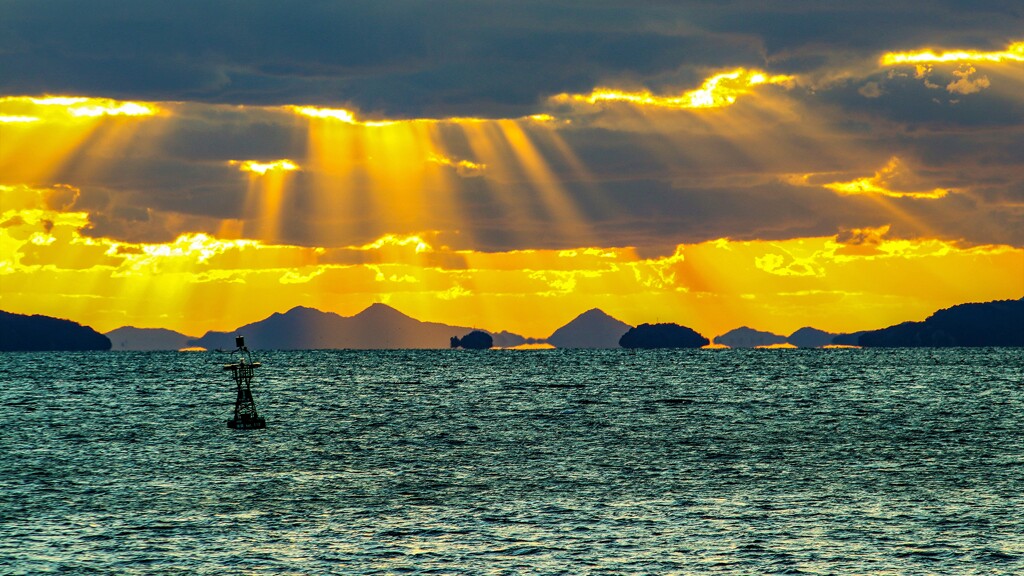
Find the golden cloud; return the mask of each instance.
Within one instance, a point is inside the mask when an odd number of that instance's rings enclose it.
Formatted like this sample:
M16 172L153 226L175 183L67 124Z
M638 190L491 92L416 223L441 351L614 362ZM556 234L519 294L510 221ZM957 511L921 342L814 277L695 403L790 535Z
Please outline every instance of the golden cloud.
M957 93L965 95L979 92L984 89L988 88L990 84L988 77L983 75L975 77L977 70L970 64L962 66L959 70L953 71L953 75L958 79L947 85L946 89L951 93Z
M383 298L413 317L511 330L542 337L583 309L598 307L627 322L680 321L712 336L746 322L777 331L791 330L805 324L809 314L822 320L822 329L864 329L906 319L910 309L923 313L970 298L1006 298L1024 290L1017 271L1024 262L1024 251L1000 245L965 249L937 240L888 239L888 227L851 229L833 238L809 238L772 242L720 240L678 247L669 257L641 258L634 249L582 247L564 250L529 250L486 253L467 250L452 252L426 234L387 234L368 244L341 249L279 245L192 233L164 243L131 243L81 236L89 214L25 207L0 214L0 271L6 308L69 317L108 330L124 324L161 325L189 333L241 325L298 304L351 313ZM341 263L341 252L364 254L364 258ZM463 261L459 268L447 267L441 257ZM22 203L41 205L42 192ZM914 284L922 276L933 279L926 285Z
M105 98L98 98L75 96L49 96L43 97L9 96L0 98L0 117L4 123L21 123L58 120L64 118L95 118L103 116L151 116L161 113L162 109L154 104L129 101L121 101Z
M735 103L738 98L752 92L755 87L764 84L790 86L795 77L787 75L769 75L763 71L738 68L731 71L714 75L706 79L699 88L685 92L677 96L658 96L646 90L633 92L603 87L596 88L589 94L560 94L552 97L552 101L559 103L583 103L591 105L620 102L640 106L674 109L693 109L725 107Z
M972 62L1024 62L1024 41L1011 43L1004 51L987 52L968 50L957 50L938 52L934 49L926 49L914 52L892 52L884 54L880 60L882 66L890 66L906 64L949 63Z
M426 161L436 164L453 168L459 176L468 178L482 176L486 168L486 164L473 162L468 160L454 160L443 155L439 154L431 154Z
M852 181L827 183L822 186L842 195L877 195L895 198L941 199L954 190L939 188L928 190L909 190L905 187L918 182L919 178L906 168L899 158L894 156L889 161L883 168L870 177L858 178Z
M296 163L288 159L282 159L267 162L263 162L254 160L230 160L228 165L237 166L241 172L248 172L260 175L264 175L270 172L286 172L299 170L300 168Z

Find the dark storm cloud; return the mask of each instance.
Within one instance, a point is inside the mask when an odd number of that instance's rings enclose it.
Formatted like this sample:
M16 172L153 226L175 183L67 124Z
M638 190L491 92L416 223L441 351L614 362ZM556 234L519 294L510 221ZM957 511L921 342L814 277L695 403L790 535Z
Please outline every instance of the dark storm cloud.
M1003 127L1024 124L1024 101L1019 97L1024 91L1024 76L998 76L982 65L979 70L968 64L947 64L933 67L925 76L918 77L913 67L897 67L835 83L813 94L815 104L836 106L842 108L848 119L871 118L873 122L886 121L935 130L958 127ZM974 82L980 82L975 93L964 94L956 91L957 73ZM993 81L999 89L987 87Z
M715 126L697 112L631 110L617 116L591 110L556 110L574 122L557 130L594 181L582 181L551 141L532 141L564 188L565 201L579 212L597 244L663 250L677 243L716 239L785 239L890 225L893 237L935 236L972 243L1000 242L1024 246L1022 169L1024 90L1018 66L1010 75L979 68L991 84L968 94L947 88L959 79L957 65L938 67L925 79L912 68L879 70L878 56L888 50L940 47L1002 50L1024 30L1024 7L1018 2L736 2L502 1L198 2L32 1L4 1L0 23L0 94L73 94L177 103L169 120L152 120L153 133L137 139L155 144L108 165L86 146L42 186L64 181L81 189L73 208L90 212L93 235L162 242L184 232L216 233L222 219L245 219L249 176L228 161L292 159L302 166L309 156L306 119L270 106L305 104L355 108L364 117L520 116L553 110L548 98L559 93L587 93L599 84L673 94L698 86L711 72L743 66L805 77L790 89L762 86L763 99L741 97L727 112L732 125ZM479 177L461 179L456 190L423 190L423 198L449 193L462 212L458 222L431 213L418 222L397 222L368 211L375 191L368 181L345 184L352 205L331 214L319 210L316 175L300 172L290 176L278 240L302 245L362 245L388 233L420 233L425 225L451 236L452 246L489 250L578 247L529 181L500 181L486 169ZM795 185L788 175L819 174L818 184L870 177L894 156L912 168L924 187L955 190L940 200L841 196L818 185ZM472 146L450 133L448 152L472 161ZM531 219L511 218L505 209L510 198Z
M642 81L657 87L661 81L708 68L761 65L771 58L795 72L821 64L837 52L873 57L878 51L941 42L991 48L1019 33L1024 12L1018 2L785 2L640 2L422 1L274 2L255 0L228 2L5 1L0 28L0 92L11 94L72 93L130 99L221 102L259 104L352 102L363 109L394 115L525 113L549 94L583 90L610 79Z
M334 2L108 2L6 2L0 32L0 91L7 93L79 93L125 99L174 100L260 104L352 102L362 109L400 116L432 114L483 115L513 111L524 113L550 94L587 89L610 78L646 82L656 87L667 78L696 77L694 70L760 64L775 51L796 54L842 45L871 52L898 35L904 42L938 31L945 38L971 38L971 30L1010 34L1020 10L975 7L954 17L953 5L928 4L928 10L895 7L888 3L861 11L844 8L848 3L813 3L768 10L759 3L560 2L376 1Z
M613 245L642 247L700 242L720 238L739 240L782 240L792 238L830 236L852 228L891 226L890 238L936 237L950 241L962 241L967 244L1004 244L1020 246L1024 243L1024 210L980 202L969 195L953 194L941 200L887 199L882 202L867 196L840 196L816 187L794 187L779 183L740 188L718 189L697 188L675 189L657 181L620 182L613 194L618 217L595 220L595 229L601 238L614 239Z
M228 107L176 106L173 112L174 120L166 134L160 134L158 138L163 156L198 161L218 162L227 160L295 158L305 155L307 141L307 129L305 120L290 112L282 110L253 109L242 107Z
M409 69L426 57L425 30L415 19L417 15L396 3L358 2L318 2L304 7L296 3L266 2L67 2L8 2L5 8L2 47L4 68L13 71L4 79L4 92L71 92L161 100L186 100L264 102L279 94L297 97L311 84L329 90L336 82L365 73ZM328 94L315 94L313 99L325 99Z
M1020 3L1013 0L1001 0L977 2L965 0L906 1L870 0L854 2L809 0L792 0L782 3L768 3L756 0L741 0L721 2L704 2L702 8L691 12L692 21L706 30L754 35L761 38L770 53L798 53L811 51L812 47L866 51L909 49L938 44L954 46L965 44L982 49L999 49L1005 45L1005 39L1019 36L1024 10Z

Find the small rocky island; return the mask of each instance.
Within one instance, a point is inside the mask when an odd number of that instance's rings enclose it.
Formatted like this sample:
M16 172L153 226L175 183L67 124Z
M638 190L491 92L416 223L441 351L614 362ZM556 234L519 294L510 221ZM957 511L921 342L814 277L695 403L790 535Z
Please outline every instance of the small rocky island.
M646 349L665 348L700 348L709 344L709 340L690 328L670 323L660 324L642 324L626 332L619 340L619 345L624 348L642 348Z
M491 335L483 331L475 330L461 338L451 336L450 343L451 348L458 348L482 350L493 348L493 339Z

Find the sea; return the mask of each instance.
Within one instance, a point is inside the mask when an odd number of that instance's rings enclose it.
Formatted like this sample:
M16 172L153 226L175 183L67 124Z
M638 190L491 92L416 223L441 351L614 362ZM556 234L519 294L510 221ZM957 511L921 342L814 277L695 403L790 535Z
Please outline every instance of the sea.
M168 352L0 353L0 574L224 575L417 574L517 575L522 574L1024 574L1024 349L993 349L321 351L260 351L252 393L266 430L228 429L237 391L223 365L236 359L231 354Z

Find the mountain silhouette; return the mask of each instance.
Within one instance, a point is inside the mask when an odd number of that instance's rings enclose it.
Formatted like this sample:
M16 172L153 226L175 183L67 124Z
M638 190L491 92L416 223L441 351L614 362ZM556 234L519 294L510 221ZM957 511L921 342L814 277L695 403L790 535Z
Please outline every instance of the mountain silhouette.
M859 337L859 345L866 347L933 347L1024 346L1024 298L1016 300L1007 300L982 303L968 303L937 311L922 322L906 322L880 330L866 332Z
M350 318L305 307L295 307L285 313L276 313L263 320L245 325L230 332L207 332L203 337L190 341L190 345L199 346L209 349L234 349L234 336L240 334L246 337L248 347L254 349L403 349L448 348L451 337L470 332L473 328L418 321L387 305L376 303ZM520 336L504 332L493 336L495 346L503 347L521 344L525 339Z
M714 343L728 346L731 348L754 348L760 346L769 346L787 343L787 337L769 332L760 331L744 326L730 331L714 338Z
M818 348L832 344L836 334L809 327L803 327L791 334L787 339L788 343L801 348Z
M619 348L619 339L629 330L631 326L610 316L599 309L595 308L581 314L567 324L556 330L547 338L547 342L558 348Z
M859 338L867 331L857 331L859 332L837 334L833 338L831 344L845 346L859 346Z
M29 316L0 311L0 350L176 350L188 346L233 349L235 335L243 334L253 349L314 349L447 348L453 336L470 332L474 328L419 321L385 304L374 304L350 318L300 306L228 332L209 331L202 338L192 338L171 330L122 327L103 335L90 328L71 321L37 315ZM1024 298L1015 300L962 304L938 311L923 322L907 322L879 330L836 335L809 327L801 328L788 337L741 327L716 337L715 343L737 348L789 343L802 347L818 347L830 344L859 345L868 347L941 346L1024 346ZM644 325L634 328L595 308L581 314L554 332L545 340L528 338L505 331L490 334L494 346L503 348L546 342L560 348L654 347L695 347L704 337L688 328L672 324Z
M110 339L91 328L68 320L39 315L24 315L0 311L0 351L71 351L108 350L112 347Z
M190 341L195 338L171 330L158 328L137 328L129 326L125 326L106 333L112 344L112 350L118 351L127 350L143 351L162 350L179 350L188 346Z
M637 327L629 329L620 339L620 346L624 348L699 348L709 344L709 340L688 327L670 323L660 324L642 324Z

